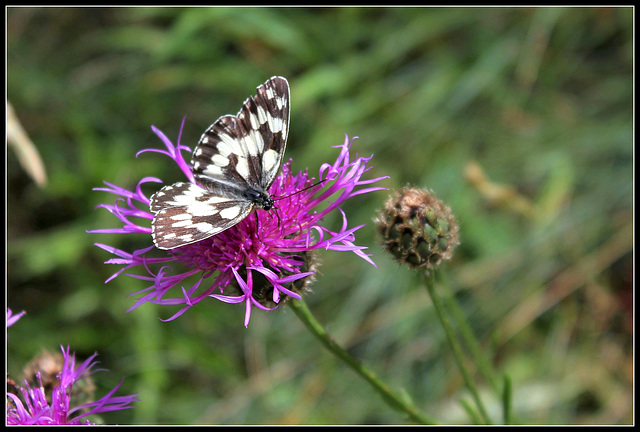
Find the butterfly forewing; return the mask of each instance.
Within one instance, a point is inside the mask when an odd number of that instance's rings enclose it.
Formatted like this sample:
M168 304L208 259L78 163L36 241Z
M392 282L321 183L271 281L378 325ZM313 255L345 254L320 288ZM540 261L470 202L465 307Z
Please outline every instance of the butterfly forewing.
M267 191L281 168L288 133L290 104L288 83L283 77L274 77L258 87L256 96L247 98L237 116L227 115L221 117L205 131L193 153L191 163L194 176L200 185L189 183L178 183L163 188L151 198L150 209L155 214L152 224L152 234L157 248L170 249L203 240L219 233L235 225L243 219L257 206L269 209L273 203Z
M227 229L236 224L247 216L252 208L252 203L245 201L227 197L210 192L192 183L175 183L162 189L151 198L150 209L156 213L152 222L152 231L155 244L162 249L170 249L203 240Z

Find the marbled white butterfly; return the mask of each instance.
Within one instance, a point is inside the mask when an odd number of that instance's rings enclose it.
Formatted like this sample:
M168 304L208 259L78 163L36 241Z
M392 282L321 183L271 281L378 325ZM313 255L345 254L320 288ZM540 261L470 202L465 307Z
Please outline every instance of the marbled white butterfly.
M289 127L290 99L288 82L284 77L274 76L258 87L256 96L250 97L245 101L242 108L236 116L228 115L222 116L205 131L192 154L191 169L198 184L183 182L164 187L151 197L150 209L154 214L152 225L152 235L155 245L161 249L171 249L200 241L215 235L235 225L247 217L254 208L271 209L274 203L268 190L281 168Z

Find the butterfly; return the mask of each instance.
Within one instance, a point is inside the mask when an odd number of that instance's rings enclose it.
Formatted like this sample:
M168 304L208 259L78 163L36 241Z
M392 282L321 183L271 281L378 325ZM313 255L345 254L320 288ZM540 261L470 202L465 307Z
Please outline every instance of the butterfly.
M246 99L237 115L226 115L219 118L204 132L192 154L191 169L198 184L181 182L163 187L150 198L150 209L154 216L152 223L152 237L157 248L168 250L201 241L233 227L245 218L256 208L271 209L275 203L267 191L281 169L289 127L290 93L287 80L279 76L274 76L258 87L256 95Z

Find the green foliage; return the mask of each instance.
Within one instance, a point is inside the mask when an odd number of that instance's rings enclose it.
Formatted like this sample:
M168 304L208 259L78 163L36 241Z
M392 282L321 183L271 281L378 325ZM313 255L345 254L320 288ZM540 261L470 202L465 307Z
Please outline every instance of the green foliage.
M139 150L161 145L149 128L153 124L175 141L182 118L187 115L182 143L193 147L204 129L222 114L234 113L256 86L275 74L289 78L293 109L287 157L293 157L293 169L314 171L334 157L345 133L358 136L352 151L373 156L371 177L390 175L384 186L393 189L409 184L432 189L452 209L461 227L461 243L447 267L447 281L496 369L507 375L513 400L509 415L514 422L539 424L632 423L632 328L631 324L633 171L633 8L20 8L7 9L7 93L17 115L44 161L49 183L40 189L27 175L10 148L7 163L7 300L14 312L28 312L9 332L8 368L12 378L43 347L51 351L66 343L83 358L98 350L101 366L110 371L95 375L101 395L126 376L122 392L140 394L136 409L104 415L105 422L124 424L398 424L406 421L316 343L291 311L254 312L248 331L242 325L244 307L206 301L173 322L160 322L175 312L147 305L126 314L134 299L125 297L146 285L126 277L103 283L117 268L101 264L111 257L92 243L106 243L132 250L149 244L150 238L129 239L84 231L117 226L116 219L95 205L114 200L111 195L90 190L106 181L131 189L143 175L174 182L180 176L168 159L149 153L134 157ZM352 225L368 224L357 233L358 244L369 245L377 270L351 254L325 252L318 278L305 302L338 342L395 388L403 388L417 407L449 424L470 421L458 402L465 390L420 280L383 254L371 220L388 196L379 192L358 197L343 207ZM497 423L503 401L496 395L487 408ZM481 177L470 177L470 162L480 169Z

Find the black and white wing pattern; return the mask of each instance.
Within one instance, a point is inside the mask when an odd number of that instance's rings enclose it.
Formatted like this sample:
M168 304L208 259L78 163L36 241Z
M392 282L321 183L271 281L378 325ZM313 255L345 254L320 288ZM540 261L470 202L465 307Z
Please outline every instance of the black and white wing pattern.
M275 76L257 88L257 95L247 98L237 116L228 115L222 116L205 131L194 150L191 161L192 172L199 185L183 182L164 187L151 197L150 209L154 214L152 225L152 234L155 245L161 249L171 249L203 240L219 233L235 225L248 216L253 209L257 207L269 210L273 205L273 200L267 192L281 168L285 150L289 124L290 103L289 86L286 78Z

